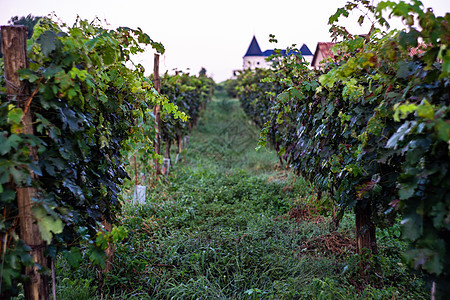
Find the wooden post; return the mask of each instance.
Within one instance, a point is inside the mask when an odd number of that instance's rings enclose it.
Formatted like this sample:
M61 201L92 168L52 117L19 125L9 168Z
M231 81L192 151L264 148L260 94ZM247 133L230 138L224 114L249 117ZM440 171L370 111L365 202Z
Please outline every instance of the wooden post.
M135 179L135 185L138 185L139 184L138 177L137 164L136 155L134 155L134 163Z
M156 153L160 155L161 154L160 147L160 128L161 123L160 114L160 106L158 103L154 108L153 112L155 116L156 126L156 136L154 146L155 150L155 154ZM159 69L159 54L155 54L154 59L154 69L153 76L155 88L158 93L160 93L161 83L160 84ZM155 172L157 176L161 174L161 166L158 160L159 159L154 159L155 168Z
M10 99L14 98L18 107L24 108L26 102L30 97L29 88L25 82L21 82L19 77L18 70L27 67L26 45L28 28L24 26L1 26L1 32L2 40L1 40L4 59L4 75L6 83L7 95ZM31 187L17 187L16 189L20 229L20 237L27 245L31 247L31 254L35 263L43 267L48 267L46 256L45 258L44 254L46 244L41 237L38 226L33 218L31 209L34 203L33 199L37 194L36 188ZM25 268L25 273L29 278L24 287L25 295L25 299L49 299L49 294L48 277L38 271L37 265ZM21 132L25 134L33 134L32 119L31 109L28 109L22 120L22 128ZM33 159L37 160L37 156L36 149L30 149ZM37 176L30 170L32 178L36 180Z
M103 274L105 275L111 271L112 271L112 265L114 253L113 245L112 242L108 242L108 247L105 251L107 258L105 264L105 269L103 270ZM109 223L105 218L102 223L104 227L104 231L107 232L111 232L112 230L112 225L113 224Z
M166 144L165 153L165 158L166 158L170 159L171 157L170 156L171 142L173 141L169 140Z
M105 278L110 271L111 273L113 265L114 250L112 242L107 242L108 247L105 251L106 257L105 264L105 268L103 269L102 270L100 266L97 267L97 273L98 285L101 291L105 283ZM108 222L104 216L103 215L102 227L99 228L99 232L100 231L104 233L112 231L112 227L111 223Z
M176 153L175 164L179 162L181 160L182 144L182 137L181 133L177 133L176 148Z
M362 203L362 201L358 201L355 207L355 219L356 231L355 233L356 237L357 251L360 256L359 271L361 276L367 278L375 271L378 271L379 265L371 266L369 261L367 255L377 255L376 229L371 219L371 208L369 203Z
M179 134L177 136L177 154L180 154L182 151L182 136L183 135Z

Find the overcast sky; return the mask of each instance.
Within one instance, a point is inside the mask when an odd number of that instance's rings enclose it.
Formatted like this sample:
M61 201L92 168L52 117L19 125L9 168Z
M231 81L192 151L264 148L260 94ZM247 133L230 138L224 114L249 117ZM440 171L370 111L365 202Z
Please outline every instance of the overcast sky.
M330 41L327 22L330 15L345 4L347 0L317 0L313 1L295 0L228 0L224 1L204 0L120 0L61 0L57 1L43 0L0 0L0 25L5 25L12 16L24 16L30 14L37 16L45 16L54 11L61 20L72 25L77 15L84 19L92 20L97 17L108 22L109 29L124 26L134 28L141 27L152 39L163 43L166 50L161 62L161 71L177 69L185 71L189 68L191 73L198 73L201 67L205 67L218 83L230 77L233 70L242 68L242 59L254 34L263 50L286 47L296 43L299 47L304 43L314 52L317 42ZM432 7L438 16L450 11L450 0L423 0L425 7ZM153 69L153 52L150 51L136 60L144 65L149 74ZM368 30L354 25L351 29L351 33L364 33ZM268 43L269 34L275 34L278 40L278 45Z

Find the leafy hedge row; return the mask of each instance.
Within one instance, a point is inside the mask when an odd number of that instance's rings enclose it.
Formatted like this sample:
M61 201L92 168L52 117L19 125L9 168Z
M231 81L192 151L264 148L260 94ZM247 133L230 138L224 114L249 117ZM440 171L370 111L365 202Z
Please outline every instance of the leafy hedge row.
M215 84L212 78L206 77L206 70L202 69L199 76L189 75L188 73L178 72L174 75L165 74L161 79L161 94L167 98L169 102L174 104L182 112L188 117L187 123L178 118L172 113L167 113L162 115L161 138L166 146L166 152L168 152L172 143L175 142L179 143L183 137L189 134L197 122L200 111L206 104L212 98Z
M115 30L106 30L99 25L78 19L72 27L56 23L48 19L42 19L36 27L28 46L29 68L20 71L21 79L29 82L31 91L37 91L31 103L35 136L17 133L22 124L23 109L17 106L14 100L6 97L2 66L0 73L0 205L2 213L0 217L0 235L2 242L2 292L13 294L17 289L17 284L27 279L22 274L22 267L34 264L29 253L30 248L22 242L18 234L18 212L15 187L32 186L39 188L33 211L43 238L47 242L46 253L52 260L59 251L67 257L70 264L76 267L84 257L101 266L105 265L105 250L109 241L123 239L124 230L115 227L111 233L104 232L102 224L107 221L113 224L120 209L120 193L123 180L128 176L123 167L128 157L127 153L137 147L142 151L153 152L154 120L151 109L158 101L165 110L173 111L176 117L185 118L184 114L174 110L174 106L158 95L152 86L152 82L144 76L144 68L140 65L126 66L132 55L144 51L143 46L150 45L160 53L164 52L163 46L153 41L139 29L119 28ZM37 162L31 160L29 147L37 148L39 158ZM39 176L37 180L32 179L29 169ZM48 271L47 266L42 266L44 272Z
M283 142L279 137L286 133L293 132L295 128L288 128L293 122L285 122L281 124L280 119L272 117L278 114L276 111L275 100L278 94L292 86L299 84L303 79L304 74L307 70L304 62L301 57L295 49L290 49L293 54L284 58L280 55L276 55L269 58L272 59L274 68L270 69L257 69L253 70L247 69L239 72L236 87L237 93L244 111L257 126L264 129L262 133L265 137L265 141L269 141L280 157L280 161L286 160L285 152L283 148Z
M356 215L362 211L372 215L364 231L374 231L370 241L375 242L374 226L388 226L396 212L402 212L403 238L411 242L411 248L405 255L411 266L424 269L437 282L440 289L448 287L450 275L450 167L450 101L449 96L450 48L450 14L437 18L431 10L425 10L420 2L407 3L381 2L376 8L367 1L350 2L329 19L331 24L359 6L376 20L367 36L353 36L341 27L333 25L332 32L343 40L335 46L336 58L321 71L309 70L302 64L280 64L272 70L242 73L238 78L239 94L245 110L258 125L264 124L261 135L270 141L292 168L331 193L342 209L355 208ZM408 28L386 32L378 25L388 25L383 16L385 9L404 20ZM288 85L281 93L279 85ZM287 77L277 77L281 72ZM360 22L366 17L361 15Z

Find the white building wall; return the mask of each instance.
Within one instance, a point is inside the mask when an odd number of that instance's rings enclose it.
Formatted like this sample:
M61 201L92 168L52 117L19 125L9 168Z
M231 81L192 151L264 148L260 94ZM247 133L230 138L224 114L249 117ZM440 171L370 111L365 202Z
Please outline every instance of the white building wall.
M309 63L309 67L311 67L311 65L313 57L312 55L305 55L307 56L303 56L305 60Z
M248 68L252 69L259 68L270 68L271 66L271 62L268 62L264 59L268 58L264 56L247 56L243 58L243 69L248 69ZM311 64L313 56L309 55L303 56L308 63L311 68Z
M266 62L265 59L267 57L263 56L247 56L243 58L243 69L247 69L248 68L252 69L259 68L268 68L270 65L270 63Z

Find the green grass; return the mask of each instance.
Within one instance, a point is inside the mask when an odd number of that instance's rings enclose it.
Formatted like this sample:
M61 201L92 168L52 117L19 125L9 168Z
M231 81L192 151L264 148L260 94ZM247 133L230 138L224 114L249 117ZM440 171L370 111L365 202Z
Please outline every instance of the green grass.
M189 148L183 152L183 161L173 166L167 183L149 192L147 204L136 207L127 202L124 207L122 222L128 230L128 238L116 246L113 271L108 275L102 288L94 287L94 268L87 266L77 270L70 270L62 259L59 264L59 294L68 299L92 299L93 294L99 299L329 299L419 299L428 297L422 283L402 265L399 253L406 246L395 237L395 228L379 232L381 253L380 260L385 272L383 281L375 287L369 286L364 290L358 289L356 269L357 263L356 257L351 251L340 256L319 247L314 250L306 248L313 240L330 233L330 218L325 216L317 222L295 221L285 217L293 207L312 209L317 203L314 191L310 184L277 166L278 160L273 152L266 150L254 151L259 132L249 124L236 100L230 100L219 94L207 107L191 136ZM351 214L345 214L338 233L353 239L354 220Z
M209 104L192 136L190 147L187 151L187 165L194 168L203 167L210 169L243 169L252 174L271 171L277 162L276 156L272 151L262 150L257 152L254 150L257 144L259 133L255 127L251 126L244 113L239 107L237 99L231 100L223 96L219 97Z

